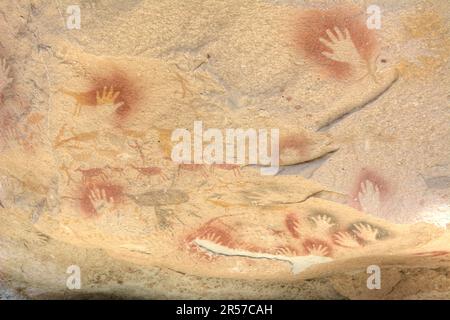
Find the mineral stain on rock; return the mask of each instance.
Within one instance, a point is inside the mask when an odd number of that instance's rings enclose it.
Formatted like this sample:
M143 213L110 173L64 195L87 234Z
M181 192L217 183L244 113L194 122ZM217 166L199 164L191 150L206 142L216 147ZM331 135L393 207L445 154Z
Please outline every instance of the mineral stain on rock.
M165 206L178 205L189 201L189 197L187 193L181 190L153 190L140 194L136 195L126 194L126 196L133 200L137 205L147 207L154 207L156 217L158 221L158 224L161 229L165 229L169 228L173 225L168 218L174 217L181 223L183 223L176 215L172 209L168 208L164 208Z
M427 178L426 177L425 182L428 188L435 189L445 189L450 188L450 177L448 176L439 176L435 177Z
M155 191L150 191L140 194L134 195L130 194L126 194L126 196L133 200L137 204L141 206L150 206L154 207L155 206L176 205L184 203L189 201L189 197L187 193L181 190L153 190Z

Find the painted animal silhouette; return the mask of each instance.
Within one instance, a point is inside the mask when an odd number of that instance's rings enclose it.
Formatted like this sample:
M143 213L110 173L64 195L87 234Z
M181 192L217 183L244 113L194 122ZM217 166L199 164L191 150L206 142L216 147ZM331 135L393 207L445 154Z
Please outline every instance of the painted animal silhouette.
M203 177L208 177L208 173L207 173L205 165L201 164L188 164L182 163L178 165L178 171L177 175L180 176L182 171L199 172L200 172Z
M145 176L151 177L153 176L157 176L161 177L162 180L168 180L168 179L167 175L163 172L162 168L150 166L148 167L138 167L133 165L129 165L138 172L138 178Z
M232 171L235 177L236 176L241 176L241 172L240 170L241 166L236 164L213 164L211 167L210 171L214 174L216 168L217 169L228 171Z
M104 169L100 168L82 169L81 167L75 170L76 171L81 172L82 176L82 180L83 184L88 185L86 184L92 183L95 178L98 178L102 180L102 181L106 181L108 178L107 174L105 173Z

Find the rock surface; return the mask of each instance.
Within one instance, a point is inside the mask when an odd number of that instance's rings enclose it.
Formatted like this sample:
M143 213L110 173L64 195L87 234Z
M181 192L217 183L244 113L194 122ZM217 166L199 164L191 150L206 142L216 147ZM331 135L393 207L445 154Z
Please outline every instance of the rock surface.
M53 2L35 0L0 3L0 95L0 299L192 298L281 299L407 299L450 298L450 233L446 227L450 220L450 110L449 106L450 6L448 1L379 1L381 28L368 28L374 13L356 0L338 5L320 1L254 1L92 0L73 7L69 0ZM264 175L266 167L254 166L250 150L235 164L174 163L174 131L184 129L192 140L192 149L208 150L207 140L196 145L198 124L205 136L210 128L225 136L228 129L280 132L277 141L280 169L276 175ZM381 267L382 288L371 290L367 286L368 266ZM71 291L67 282L74 265L81 273L81 289ZM81 28L71 28L80 9Z

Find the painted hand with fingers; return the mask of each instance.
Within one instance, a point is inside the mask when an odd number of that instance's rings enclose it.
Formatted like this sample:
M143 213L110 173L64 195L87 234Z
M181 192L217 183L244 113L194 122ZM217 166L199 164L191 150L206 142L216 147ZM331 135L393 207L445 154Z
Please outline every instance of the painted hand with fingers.
M328 256L329 252L329 250L327 247L327 246L320 244L313 244L306 248L307 252L308 250L309 255L318 256L324 256L322 257Z
M277 255L292 256L298 256L298 254L293 248L285 247L278 247L275 252Z
M334 30L335 34L329 29L326 30L329 40L322 38L318 40L333 52L325 51L321 54L332 60L358 66L366 65L366 63L358 51L354 43L351 38L349 31L346 28L342 33L339 28L335 27Z
M359 223L354 225L355 229L353 231L357 237L358 236L361 239L368 242L372 242L376 241L378 236L379 230L376 228L371 226L371 225L363 223Z
M372 182L368 180L361 183L360 191L358 194L358 200L360 204L363 211L367 213L378 214L381 212L381 196L380 191L378 186Z
M314 222L316 230L320 233L327 233L335 224L334 222L333 224L332 218L324 214L325 215L319 215L311 217L309 218Z
M97 213L107 210L108 211L112 210L114 206L114 198L112 197L108 197L105 189L95 188L93 188L90 193L89 198L93 206Z
M334 238L334 242L340 246L348 248L357 248L361 247L361 245L355 237L351 234L347 232L339 232L335 234Z
M11 78L9 78L10 67L7 64L5 59L2 59L0 62L0 93L14 80Z
M96 97L97 105L113 105L117 107L121 106L124 103L122 102L117 103L119 104L115 104L116 99L117 99L120 94L120 91L114 91L114 86L109 87L111 88L104 87L102 92L98 91L96 93Z
M296 219L295 218L292 222L293 231L298 235L302 234L301 233L300 226L301 228L300 222Z

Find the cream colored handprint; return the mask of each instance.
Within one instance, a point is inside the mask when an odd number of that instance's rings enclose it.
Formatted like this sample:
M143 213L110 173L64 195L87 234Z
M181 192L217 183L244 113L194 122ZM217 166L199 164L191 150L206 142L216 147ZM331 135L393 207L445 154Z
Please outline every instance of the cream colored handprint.
M357 248L361 247L361 245L354 236L347 232L340 232L335 234L334 239L335 243L339 245L340 246L350 248Z
M2 92L13 80L12 78L9 78L10 67L8 66L7 66L5 58L0 61L0 95Z
M111 88L104 87L102 92L98 91L96 93L96 97L97 105L114 105L117 107L121 106L124 103L122 102L115 104L115 102L117 98L120 94L119 90L115 92L113 86L109 87Z
M327 246L320 244L313 244L305 248L308 251L309 255L318 256L326 256L329 254L329 250L327 247Z
M280 247L276 249L275 254L279 255L290 256L297 256L298 254L294 249L287 247Z
M361 239L367 242L372 242L376 241L379 233L379 229L371 226L371 225L363 223L359 223L354 225L355 229L353 231L357 237L358 236Z
M325 215L319 215L311 217L310 218L315 224L315 228L317 232L325 234L336 224L334 222L333 224L331 217L328 216L324 214Z
M210 231L205 234L199 237L199 239L204 240L206 240L215 243L222 243L220 235L217 234L211 231Z
M293 231L298 235L300 235L301 234L300 229L300 224L298 220L297 219L293 219L292 223Z
M381 210L381 196L380 191L377 185L373 183L369 180L367 180L361 183L361 189L358 195L358 200L361 206L362 211L373 214L379 214Z
M332 52L325 51L321 53L326 57L332 60L336 61L350 64L354 68L358 75L367 75L369 72L368 67L368 63L362 58L350 36L348 29L344 29L343 34L339 28L335 27L334 30L336 35L329 29L326 30L329 40L323 38L319 38L319 41L332 51Z
M107 197L105 189L95 188L93 188L90 193L89 198L94 208L97 213L110 212L114 207L114 199L111 197Z

